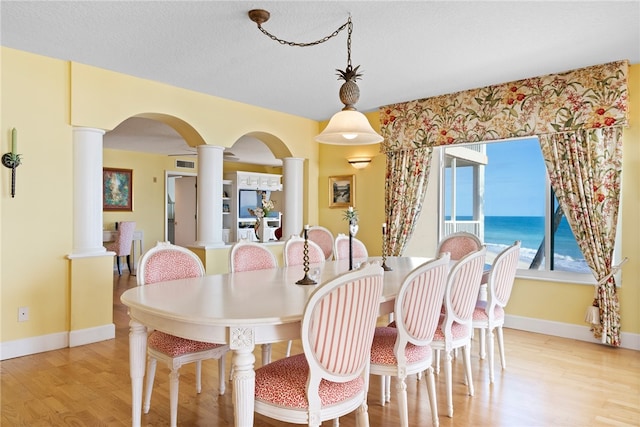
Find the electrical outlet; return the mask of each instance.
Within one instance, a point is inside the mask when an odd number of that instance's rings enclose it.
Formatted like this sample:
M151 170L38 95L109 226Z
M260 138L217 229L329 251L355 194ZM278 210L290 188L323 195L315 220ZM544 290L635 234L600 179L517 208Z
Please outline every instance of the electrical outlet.
M19 307L18 312L18 321L21 322L28 321L29 319L29 308L27 307Z

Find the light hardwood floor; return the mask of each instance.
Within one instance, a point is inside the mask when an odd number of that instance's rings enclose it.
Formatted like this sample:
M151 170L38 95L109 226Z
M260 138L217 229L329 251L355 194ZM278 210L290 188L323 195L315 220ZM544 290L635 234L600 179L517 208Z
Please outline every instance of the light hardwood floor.
M497 359L495 383L489 385L487 361L478 359L476 342L473 349L472 360L475 397L467 396L462 380L463 370L461 360L454 360L454 418L446 417L444 379L442 375L436 377L440 425L444 427L489 426L529 427L544 426L640 426L640 352L610 348L594 344L507 329L505 335L508 370L501 371ZM131 424L128 349L128 315L118 299L122 292L135 285L135 279L125 272L122 277L114 276L114 321L116 325L116 339L75 348L69 348L3 361L1 366L1 411L0 422L2 426L126 426ZM181 368L178 416L178 424L184 426L233 426L233 413L230 388L224 396L216 396L217 370L215 360L203 364L203 393L195 394L195 370L192 364ZM159 364L150 413L143 416L143 426L164 426L169 424L168 369ZM408 379L409 415L412 426L432 426L425 381L418 381L413 377ZM397 426L398 421L395 393L392 382L392 402L383 407L379 406L379 378L372 377L369 398L370 426ZM255 426L282 426L287 425L256 415ZM276 344L273 349L273 358L282 357L287 344ZM340 419L341 427L351 427L356 424L352 415ZM300 345L295 343L293 352L300 351ZM230 361L227 356L227 373Z

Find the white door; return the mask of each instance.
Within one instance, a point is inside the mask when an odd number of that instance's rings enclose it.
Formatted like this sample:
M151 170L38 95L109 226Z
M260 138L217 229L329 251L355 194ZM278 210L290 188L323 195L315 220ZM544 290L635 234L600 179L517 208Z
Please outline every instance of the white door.
M181 246L191 246L195 245L197 224L196 219L196 208L197 204L196 187L196 176L183 176L175 179L175 244Z

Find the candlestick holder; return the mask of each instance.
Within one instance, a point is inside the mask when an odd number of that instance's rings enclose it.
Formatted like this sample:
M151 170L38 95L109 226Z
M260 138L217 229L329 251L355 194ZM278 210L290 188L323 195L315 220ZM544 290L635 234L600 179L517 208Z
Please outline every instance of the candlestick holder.
M384 271L392 271L393 269L386 265L387 242L386 234L387 233L383 233L382 238L382 263L381 267L382 267Z
M310 278L308 274L309 270L309 259L308 240L307 229L304 229L304 238L303 257L304 277L296 282L296 284L303 285L314 285L318 283L311 278Z
M21 163L21 155L10 152L11 153L6 153L2 155L2 164L6 167L12 169L11 190L11 197L14 198L15 196L15 187L16 173L16 169Z

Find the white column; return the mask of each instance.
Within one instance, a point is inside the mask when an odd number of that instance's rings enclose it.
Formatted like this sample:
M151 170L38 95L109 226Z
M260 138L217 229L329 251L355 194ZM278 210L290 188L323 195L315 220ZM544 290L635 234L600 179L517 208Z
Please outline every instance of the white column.
M106 253L102 240L103 217L102 212L102 194L103 180L102 176L103 160L103 140L104 130L91 128L73 128L73 244L72 255L88 255Z
M221 246L224 244L222 238L222 200L223 160L223 153L224 147L208 145L201 145L197 147L198 157L197 200L197 238L196 245L201 247L214 246Z
M300 158L283 158L283 180L284 202L282 237L284 241L289 238L292 234L299 235L303 227L303 181L304 159Z

